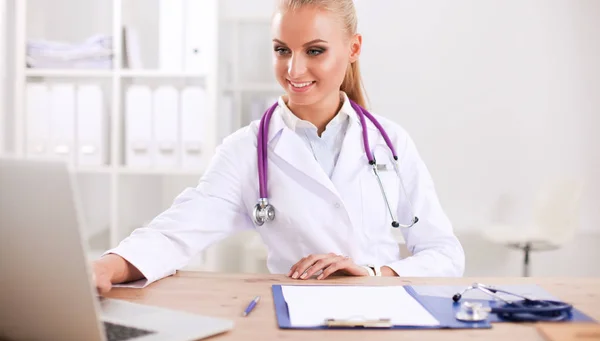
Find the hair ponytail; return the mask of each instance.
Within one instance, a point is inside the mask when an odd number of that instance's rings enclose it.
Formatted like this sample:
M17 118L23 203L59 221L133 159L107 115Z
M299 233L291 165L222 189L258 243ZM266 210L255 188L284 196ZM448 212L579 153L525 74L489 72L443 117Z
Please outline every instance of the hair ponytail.
M348 98L355 102L362 107L366 109L366 100L363 87L359 64L358 60L349 65L347 69L346 74L342 83L340 90L345 92L347 94Z

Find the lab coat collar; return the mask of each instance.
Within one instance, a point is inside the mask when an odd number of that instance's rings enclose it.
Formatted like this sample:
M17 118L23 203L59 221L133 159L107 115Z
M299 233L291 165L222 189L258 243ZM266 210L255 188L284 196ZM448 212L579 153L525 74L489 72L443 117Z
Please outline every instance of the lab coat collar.
M310 126L315 127L310 122L302 120L293 113L285 103L283 96L280 96L278 100L278 106L273 116L273 118L280 116L284 126L288 128L292 131L296 131L296 128L301 128ZM335 117L328 124L328 126L341 123L346 117L350 117L351 124L357 123L356 124L360 125L359 117L353 108L346 93L340 90L340 97L342 98L343 102L342 106ZM272 123L269 128L269 143L280 132L278 131L284 127L282 126L276 126ZM369 128L371 128L369 124Z
M334 184L343 187L361 166L368 165L363 143L362 127L358 117L344 92L344 103L341 109L351 117L344 139L340 155L331 179L326 174L298 135L287 124L282 113L285 103L281 103L274 113L269 126L269 134L268 138L269 144L268 150L274 152L275 156L281 159L306 175L312 178L340 199L340 194ZM369 141L372 148L374 141L373 131L377 131L376 127L365 117L369 133ZM278 140L274 141L277 136Z

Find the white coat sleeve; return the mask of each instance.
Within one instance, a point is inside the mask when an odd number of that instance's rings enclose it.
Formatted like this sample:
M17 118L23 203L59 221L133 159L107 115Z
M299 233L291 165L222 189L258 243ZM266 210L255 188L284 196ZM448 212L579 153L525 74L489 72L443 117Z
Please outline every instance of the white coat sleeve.
M253 228L252 220L242 207L242 180L245 167L240 165L239 145L241 141L224 142L218 149L208 168L195 188L188 188L176 197L171 207L154 218L147 226L136 229L115 248L106 252L120 255L138 269L146 279L145 285L175 273L178 269L184 266L200 251L212 244L238 231Z
M399 155L400 161L400 171L404 185L419 221L410 228L401 228L406 244L412 256L386 265L392 268L401 277L459 277L463 275L465 262L464 251L459 241L455 235L450 221L444 212L438 199L430 173L422 160L412 139L406 134L404 153ZM413 217L406 200L406 196L400 187L400 198L397 211L398 216L401 222L409 222Z

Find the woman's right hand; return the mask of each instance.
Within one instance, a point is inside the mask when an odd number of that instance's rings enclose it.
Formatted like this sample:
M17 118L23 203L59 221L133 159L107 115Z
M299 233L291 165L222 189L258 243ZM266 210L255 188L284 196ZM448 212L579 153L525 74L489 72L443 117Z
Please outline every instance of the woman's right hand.
M113 274L108 266L98 261L94 261L92 266L93 270L93 274L92 274L96 289L100 295L108 293L112 288L112 282Z
M131 264L119 255L113 254L107 254L92 263L93 275L93 281L99 294L107 294L112 288L113 284L128 282L137 280L143 278L143 274Z

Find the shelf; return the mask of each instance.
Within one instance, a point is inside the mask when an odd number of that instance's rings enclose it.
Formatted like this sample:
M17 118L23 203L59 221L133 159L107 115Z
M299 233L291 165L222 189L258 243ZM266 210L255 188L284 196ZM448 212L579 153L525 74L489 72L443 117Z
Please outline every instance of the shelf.
M230 85L224 86L224 90L229 91L255 92L280 92L278 93L284 92L281 86L277 83L243 83L238 85Z
M24 70L27 77L76 77L80 78L105 77L110 77L114 74L112 70L94 70L72 69L30 69L28 68Z
M164 169L138 168L122 167L118 167L116 171L120 174L141 175L181 175L196 176L200 176L205 172L202 170L196 170L174 169Z
M138 70L121 70L119 73L121 77L128 78L205 78L207 74L191 72L183 71L174 71L152 70L149 69L145 70L142 69Z
M105 77L107 78L116 75L125 78L205 78L206 74L197 73L193 72L179 71L146 70L94 70L72 69L30 69L28 68L24 70L27 77L76 77L80 78Z
M142 175L174 175L201 176L204 171L200 169L196 170L190 169L191 170L181 169L171 169L149 168L133 168L124 166L113 168L109 166L75 166L71 168L73 173L82 174L111 174L113 171L119 174Z
M267 16L259 16L231 17L226 17L221 18L221 23L231 24L270 24L271 22L271 17Z
M73 169L75 173L88 174L108 174L112 171L111 170L110 166L78 166Z

